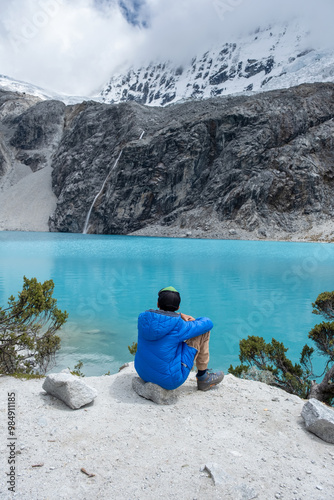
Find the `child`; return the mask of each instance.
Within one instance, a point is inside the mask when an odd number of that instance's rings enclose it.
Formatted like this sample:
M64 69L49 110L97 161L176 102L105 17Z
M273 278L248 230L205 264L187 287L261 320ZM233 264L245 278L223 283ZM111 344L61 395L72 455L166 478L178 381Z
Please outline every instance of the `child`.
M204 391L208 390L222 381L224 376L223 372L212 373L207 370L209 358L209 342L210 334L213 324L209 318L202 317L196 319L183 313L177 314L181 299L176 289L170 286L160 290L158 294L158 310L149 310L140 314L138 320L138 342L135 360L135 367L138 374L145 382L151 382L169 390L175 389L185 382L195 361L198 371L196 376L198 389Z

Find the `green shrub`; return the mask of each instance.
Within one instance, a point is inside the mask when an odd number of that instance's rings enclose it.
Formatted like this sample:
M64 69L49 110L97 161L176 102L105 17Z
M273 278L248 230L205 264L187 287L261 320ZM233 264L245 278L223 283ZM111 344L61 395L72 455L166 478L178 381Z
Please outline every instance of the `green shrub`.
M60 338L55 334L66 321L68 315L57 308L57 301L53 297L54 284L51 279L40 284L35 278L29 279L23 277L23 290L18 293L18 298L11 296L8 301L8 306L0 309L0 373L7 374L29 374L39 372L45 373L50 363L54 362L55 353L60 349Z
M129 349L130 354L135 355L137 351L137 342L133 342L131 346L128 346L128 351Z
M308 337L315 343L317 353L326 358L325 368L322 381L318 384L314 379L315 375L313 370L312 359L315 349L305 345L302 350L299 363L293 364L286 356L287 349L284 345L273 338L271 342L266 342L262 337L252 336L240 341L240 351L239 358L242 364L235 367L231 365L228 371L234 375L243 378L248 378L256 373L254 370L267 372L271 374L266 383L283 389L302 398L315 398L328 404L334 404L334 296L334 292L324 292L318 296L313 306L313 314L322 315L331 322L324 322L315 326L309 333Z
M83 363L80 359L76 365L75 365L73 370L72 370L69 368L71 374L74 375L81 377L85 377L85 374L81 371L82 365L83 367Z

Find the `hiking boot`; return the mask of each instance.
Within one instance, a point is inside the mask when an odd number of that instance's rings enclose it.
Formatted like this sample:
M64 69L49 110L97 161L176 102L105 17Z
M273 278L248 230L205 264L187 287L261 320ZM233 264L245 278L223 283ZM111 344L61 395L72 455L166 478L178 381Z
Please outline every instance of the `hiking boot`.
M218 384L223 380L224 376L224 372L220 371L216 372L217 373L212 373L208 370L205 374L200 377L197 377L197 384L198 390L205 391L209 390L213 387Z

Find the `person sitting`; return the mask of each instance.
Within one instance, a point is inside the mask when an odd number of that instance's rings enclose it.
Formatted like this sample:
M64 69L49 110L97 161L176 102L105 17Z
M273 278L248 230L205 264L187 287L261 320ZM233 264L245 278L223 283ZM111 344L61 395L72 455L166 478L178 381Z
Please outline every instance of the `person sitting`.
M182 385L186 380L195 362L198 371L196 376L198 390L207 391L222 381L225 374L221 371L213 373L207 369L209 360L209 344L210 334L213 324L209 318L201 317L196 319L191 316L181 313L177 313L181 300L179 292L173 287L169 286L160 290L158 296L157 310L148 310L140 314L138 318L138 334L137 351L135 357L135 369L143 381L156 384L168 390L172 390Z

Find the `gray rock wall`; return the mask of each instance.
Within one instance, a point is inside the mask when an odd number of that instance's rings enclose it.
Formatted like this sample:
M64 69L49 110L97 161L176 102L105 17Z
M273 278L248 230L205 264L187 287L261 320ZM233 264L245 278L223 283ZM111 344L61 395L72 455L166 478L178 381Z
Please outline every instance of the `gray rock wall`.
M15 159L28 166L34 171L38 170L46 166L50 157L57 146L63 132L63 124L64 120L65 106L62 102L56 101L43 101L30 108L21 114L13 118L8 116L5 122L13 132L10 140L10 144L17 153Z
M183 225L189 227L188 213L197 210L197 221L204 222L214 214L221 221L234 221L242 228L250 230L272 224L290 231L297 227L299 218L313 215L321 217L333 215L332 191L334 150L333 146L334 86L318 84L248 97L225 98L180 104L163 109L159 108L147 109L134 103L112 106L89 104L64 135L59 152L54 159L54 189L59 198L56 212L51 223L51 230L80 231L92 200L98 192L121 149L122 155L92 211L89 232L125 234L154 223ZM143 138L139 140L141 130L146 130Z
M105 182L104 188L93 205L88 232L111 234L127 234L152 224L192 228L193 224L203 226L212 219L248 230L274 227L293 232L299 228L301 221L322 221L333 217L334 155L334 84L312 84L280 91L183 103L163 108L147 108L136 103L110 105L88 102L67 107L56 101L46 101L30 107L21 114L4 119L1 126L8 145L13 149L16 159L35 170L50 162L53 169L53 189L58 199L57 208L50 220L50 231L82 232L90 206ZM115 161L122 150L117 166Z

